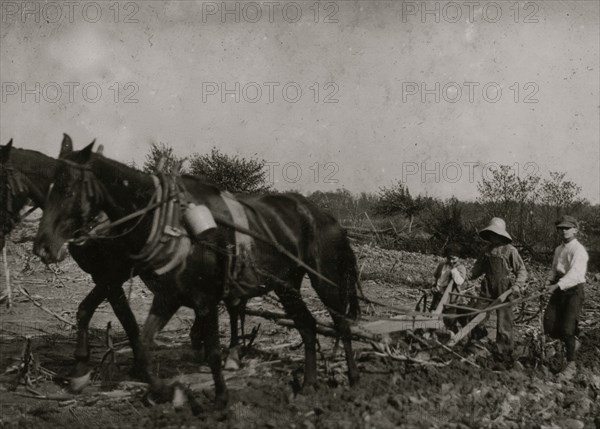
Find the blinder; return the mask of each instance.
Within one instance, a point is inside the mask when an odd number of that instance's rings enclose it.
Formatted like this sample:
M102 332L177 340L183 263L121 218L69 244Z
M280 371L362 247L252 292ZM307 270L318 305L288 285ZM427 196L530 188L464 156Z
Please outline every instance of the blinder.
M81 206L83 206L86 200L92 200L96 204L100 204L103 193L99 182L92 172L91 166L89 163L83 164L76 163L69 160L59 159L58 161L67 165L81 172L81 177L80 181L82 189L81 196Z

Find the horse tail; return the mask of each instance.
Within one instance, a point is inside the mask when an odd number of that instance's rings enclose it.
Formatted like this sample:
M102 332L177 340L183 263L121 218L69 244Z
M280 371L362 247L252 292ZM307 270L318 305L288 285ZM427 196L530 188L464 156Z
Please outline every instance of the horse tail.
M345 278L344 284L342 286L345 290L341 291L348 297L348 305L346 313L346 316L354 320L360 316L361 312L360 310L358 294L364 295L360 281L359 276L356 258L354 253L349 243L347 236L345 236L342 245L342 259L343 263L340 264L340 269L344 270Z

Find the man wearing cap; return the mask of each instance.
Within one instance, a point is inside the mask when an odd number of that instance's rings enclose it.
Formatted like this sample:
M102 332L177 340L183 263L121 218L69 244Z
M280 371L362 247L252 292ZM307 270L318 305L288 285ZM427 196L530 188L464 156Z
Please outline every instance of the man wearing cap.
M479 232L479 236L489 243L482 254L477 260L470 274L469 278L473 280L485 274L481 287L481 296L495 299L506 291L510 289L519 294L524 286L528 276L524 263L516 248L512 244L512 239L506 230L506 226L503 219L495 217L491 219L490 224ZM513 352L514 343L513 334L513 312L510 305L497 310L497 331L496 342L498 351L504 359L510 362L514 359ZM516 278L513 283L511 279L511 272Z
M548 292L552 293L544 314L544 331L553 338L561 339L565 343L567 364L562 372L563 377L572 378L576 373L575 355L579 345L579 340L575 337L578 333L578 319L584 300L584 285L586 281L587 262L589 258L586 249L576 238L578 231L578 222L573 216L564 215L555 223L563 243L557 247L555 251L551 270L546 283Z

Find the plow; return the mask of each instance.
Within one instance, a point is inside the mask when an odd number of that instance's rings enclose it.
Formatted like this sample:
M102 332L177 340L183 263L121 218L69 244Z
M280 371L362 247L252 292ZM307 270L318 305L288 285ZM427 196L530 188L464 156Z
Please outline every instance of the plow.
M352 324L351 329L353 340L369 343L388 343L391 337L404 334L413 335L415 331L434 331L447 334L449 338L448 343L439 346L453 347L468 336L475 328L485 322L489 313L503 307L538 298L542 294L537 294L509 302L507 300L512 291L508 290L495 299L458 292L454 283L450 282L435 309L431 312L419 311L420 301L414 311L409 308L395 307L365 298L362 299L369 303L389 308L401 314L374 320L359 321ZM246 314L271 320L279 325L291 328L295 325L292 320L288 318L284 312L250 308L246 308ZM321 320L317 320L317 332L322 335L335 338L338 336L331 322ZM447 327L452 323L445 322L459 318L471 318L459 329L452 330ZM459 305L454 303L457 297L468 298L471 305Z

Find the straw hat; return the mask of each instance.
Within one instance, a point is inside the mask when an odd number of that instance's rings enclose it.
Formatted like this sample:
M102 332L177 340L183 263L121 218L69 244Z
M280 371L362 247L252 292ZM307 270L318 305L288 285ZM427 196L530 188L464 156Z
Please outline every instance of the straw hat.
M513 242L511 237L506 230L506 225L504 220L497 217L493 217L490 221L487 227L479 231L480 237L487 241L491 241L489 239L490 233L493 233L506 239L508 243Z

